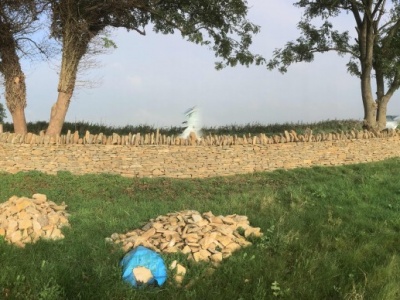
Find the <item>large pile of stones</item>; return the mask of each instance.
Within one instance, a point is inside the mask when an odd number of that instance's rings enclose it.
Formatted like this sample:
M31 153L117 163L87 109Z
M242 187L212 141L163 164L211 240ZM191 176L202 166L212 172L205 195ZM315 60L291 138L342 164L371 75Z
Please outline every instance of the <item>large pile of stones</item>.
M228 257L235 251L252 244L246 238L252 235L258 237L262 235L260 228L250 226L247 216L238 215L216 216L211 212L200 214L198 211L190 210L183 211L172 213L152 219L140 229L136 229L123 234L115 233L105 240L120 244L125 252L140 245L151 249L158 252L171 253L180 252L186 254L188 258L197 261L209 261L217 263Z
M32 198L12 196L8 201L0 204L0 236L3 236L6 241L21 247L24 247L26 243L35 243L39 238L52 239L60 239L65 237L61 232L60 228L64 226L69 226L68 218L69 214L65 211L67 206L64 202L60 205L48 200L46 195L42 194L34 194Z

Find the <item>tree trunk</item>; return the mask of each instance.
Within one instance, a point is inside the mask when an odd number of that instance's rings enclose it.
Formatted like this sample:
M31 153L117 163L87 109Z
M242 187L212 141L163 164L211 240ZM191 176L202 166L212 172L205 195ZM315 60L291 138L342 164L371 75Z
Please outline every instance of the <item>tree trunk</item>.
M376 117L377 105L374 99L372 94L371 85L370 72L363 71L361 78L361 91L364 110L364 128L365 128L369 130L373 130L377 128Z
M14 128L14 132L18 134L27 134L27 128L25 115L26 99L26 88L24 76L20 70L19 76L13 76L16 74L9 74L5 75L6 82L5 87L5 93L6 103L12 117ZM14 69L18 69L17 65Z
M74 17L73 13L76 12L76 5L78 4L73 1L66 1L62 2L66 7L65 15L63 15L65 23L63 30L63 36L62 57L58 88L58 97L56 102L52 107L49 125L46 131L46 135L60 135L74 90L80 61L87 51L91 38L97 34L93 31L93 36L89 34L86 27L80 27L78 20L79 20L79 15Z
M72 95L72 94L67 93L60 91L59 90L58 97L56 103L52 106L51 111L51 113L49 125L46 131L46 135L60 135L65 119Z
M390 98L386 97L382 97L381 99L378 99L377 104L378 102L377 115L377 126L379 131L382 130L386 128L386 121L387 109L387 105L389 101Z
M11 112L11 114L13 121L14 128L14 132L20 134L26 134L27 132L27 128L25 114L24 107L18 106Z
M374 39L375 41L374 27L374 23L368 18L359 19L358 15L355 13L357 24L357 30L359 42L360 58L361 72L360 76L361 84L361 91L364 110L364 125L363 127L369 130L376 130L376 113L377 105L375 102L374 97L372 91L371 80L371 76L373 67Z
M58 91L58 97L56 103L52 106L48 129L46 131L46 135L61 135L62 128L69 106L73 93L75 85L79 62L82 55L77 55L77 52L71 47L71 43L67 43L64 41L63 51L60 74L59 78Z
M58 97L56 103L52 106L48 129L46 131L46 135L60 135L62 128L69 106L73 93L75 85L79 62L82 56L77 56L75 51L69 47L64 46L59 80L58 89ZM65 40L64 43L65 46Z
M376 103L371 103L373 104L369 104L365 105L364 103L364 113L365 111L364 118L364 122L363 127L364 129L373 130L377 128L376 117L376 107L377 107Z
M16 50L16 44L12 34L1 35L0 50L0 72L3 74L5 82L5 94L6 104L12 116L14 127L14 133L23 134L27 133L27 129L25 116L26 98L26 89L25 78Z

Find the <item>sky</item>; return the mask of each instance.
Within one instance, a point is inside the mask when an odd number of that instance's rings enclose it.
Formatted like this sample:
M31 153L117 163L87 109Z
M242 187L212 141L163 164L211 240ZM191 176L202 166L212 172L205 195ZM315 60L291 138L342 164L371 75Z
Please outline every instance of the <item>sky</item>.
M179 33L172 35L156 34L148 27L146 36L120 29L112 31L110 37L118 47L110 53L96 57L100 66L86 72L81 79L91 81L94 88L78 87L72 99L66 118L69 122L81 121L110 126L147 125L158 127L180 126L185 119L184 113L188 108L196 106L200 109L203 126L209 127L231 125L313 122L336 119L363 119L363 111L359 80L349 74L346 69L347 57L342 58L333 53L317 55L313 63L299 63L291 66L286 74L281 74L276 70L270 71L264 66L230 67L217 71L214 64L217 60L213 52L207 48L185 41ZM286 42L296 39L299 35L296 26L301 16L301 11L292 5L293 1L281 0L247 0L250 7L248 19L261 27L261 32L253 38L252 52L263 55L267 59L271 58L274 49L283 47ZM27 97L28 105L26 112L27 122L48 121L51 107L57 99L57 65L60 61L23 63L27 79ZM349 15L338 19L337 24L338 28L348 29L352 35L355 28ZM399 95L395 94L388 107L388 114L400 114ZM4 105L4 98L2 94L0 100ZM9 114L6 121L11 122Z

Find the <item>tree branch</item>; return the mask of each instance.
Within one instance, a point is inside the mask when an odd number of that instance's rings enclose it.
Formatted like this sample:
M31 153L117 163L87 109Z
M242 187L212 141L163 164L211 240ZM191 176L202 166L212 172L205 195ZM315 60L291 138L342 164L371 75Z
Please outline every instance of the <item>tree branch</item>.
M133 30L144 36L146 36L146 32L144 28L142 29L144 30L140 30L137 28L132 28L132 30Z
M49 59L50 58L46 52L46 51L42 49L43 48L39 46L35 41L30 38L26 37L21 37L16 39L17 43L20 40L26 40L34 45L36 49L38 49L40 53L46 57L46 59Z
M357 25L357 27L360 27L362 24L362 20L360 14L358 7L357 9L358 4L356 0L350 0L351 6L351 10L356 21Z
M400 76L399 71L397 71L394 78L392 83L389 88L385 96L389 97L389 98L393 96L393 95L400 86Z
M326 48L322 48L324 49L318 48L311 48L310 51L312 53L322 53L326 52L333 51L340 53L349 54L353 56L358 57L358 54L354 52L349 49L345 49L345 50L341 48L333 47L328 47Z

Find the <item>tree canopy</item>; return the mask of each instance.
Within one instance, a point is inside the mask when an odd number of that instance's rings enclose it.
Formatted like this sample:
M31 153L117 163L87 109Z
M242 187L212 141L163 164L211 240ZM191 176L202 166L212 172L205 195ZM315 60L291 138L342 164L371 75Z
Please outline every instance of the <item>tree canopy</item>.
M109 27L123 28L144 35L146 34L146 28L151 26L155 32L165 34L172 34L177 31L189 41L209 47L221 61L217 62L217 69L226 66L234 66L239 63L244 65L259 64L263 62L263 57L250 53L249 48L252 42L252 36L260 31L258 27L246 19L248 8L246 0L222 0L218 1L210 0L170 0L166 1L154 0L130 0L122 1L106 0L102 1L84 0L48 0L51 10L52 24L51 28L52 36L62 43L62 58L58 89L58 98L51 111L49 126L46 133L51 135L60 133L75 86L77 71L82 57L88 54L88 50L91 43Z
M4 0L0 2L0 72L4 78L6 104L12 115L15 132L26 133L26 123L24 110L27 104L25 78L20 62L20 58L37 53L47 54L44 47L32 38L39 29L50 33L50 37L59 42L61 57L61 64L59 72L58 95L57 100L51 109L50 121L46 134L53 135L60 134L76 84L77 72L84 57L92 54L91 47L111 28L123 28L145 36L148 27L160 34L172 34L178 31L187 41L208 47L220 61L215 62L218 69L228 66L258 64L264 63L263 57L250 52L249 48L252 42L252 37L259 32L260 27L247 20L248 6L246 0L166 0L126 0L122 1L106 0ZM113 41L103 36L103 47L113 46Z
M351 74L360 78L362 99L364 110L364 122L366 128L379 130L385 128L387 104L400 85L400 4L398 0L391 1L381 0L302 0L293 4L303 10L303 15L297 26L301 34L299 38L286 44L283 48L274 50L273 57L267 65L270 70L275 68L284 73L291 64L299 62L313 62L316 53L322 53L333 51L342 56L346 55L350 58L346 68ZM334 29L332 20L340 15L342 17L352 18L355 29L353 35L347 30L342 32ZM373 91L374 85L376 88L375 97ZM315 21L319 21L319 26L315 25Z

